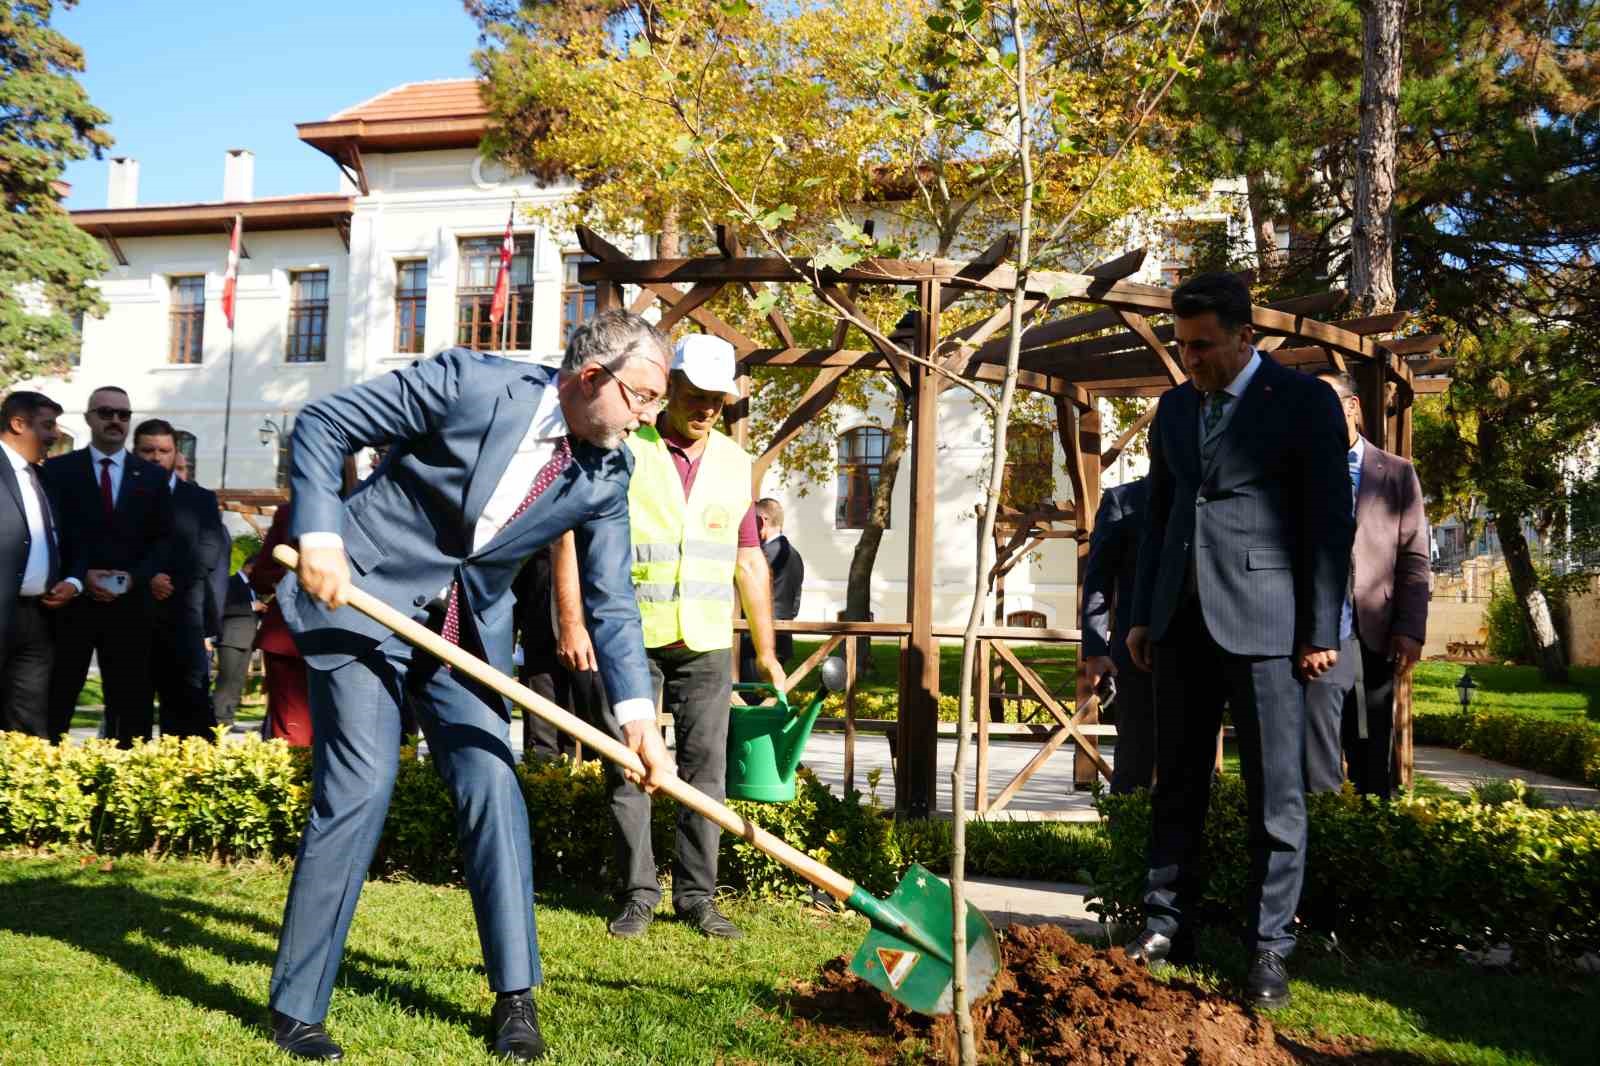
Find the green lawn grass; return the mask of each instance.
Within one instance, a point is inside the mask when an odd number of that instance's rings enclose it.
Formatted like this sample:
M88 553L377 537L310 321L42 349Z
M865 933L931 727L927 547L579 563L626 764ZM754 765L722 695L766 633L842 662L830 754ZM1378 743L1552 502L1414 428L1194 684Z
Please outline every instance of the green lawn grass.
M1063 692L1073 678L1077 659L1077 647L1070 644L1013 645L1018 658L1033 668L1054 692ZM897 695L900 652L897 641L880 640L872 644L871 671L863 677L858 692ZM942 643L940 649L940 693L947 695L958 695L962 649L959 641ZM794 643L795 651L789 665L799 665L820 646L821 641L797 639Z
M264 1006L287 879L287 869L269 864L226 868L194 862L118 859L105 870L97 858L0 854L0 1061L18 1066L85 1064L251 1063L280 1061L268 1050ZM613 942L603 931L608 911L589 897L546 895L540 903L540 935L547 976L538 1007L555 1063L841 1063L863 1060L860 1039L799 1041L784 1019L782 990L834 955L853 950L865 927L858 919L823 915L796 905L735 903L729 908L748 934L740 944L710 943L671 920L660 920L643 943ZM1593 1010L1596 980L1487 973L1462 967L1359 961L1307 944L1293 962L1295 1005L1274 1021L1291 1039L1352 1042L1368 1050L1367 1063L1590 1063L1600 1040L1600 1013ZM483 1020L491 1006L467 893L463 889L407 883L368 883L357 914L328 1025L354 1063L486 1063ZM1190 973L1203 982L1232 990L1244 968L1242 952L1216 937L1206 943L1209 966ZM878 1045L876 1061L919 1061L920 1049Z
M87 678L83 689L80 693L71 723L72 728L98 727L102 719L104 699L101 678L92 676ZM265 717L266 704L262 678L257 675L247 677L243 695L236 716L236 723L258 723Z
M1553 685L1542 680L1535 666L1475 665L1465 667L1458 662L1426 661L1418 664L1414 679L1414 705L1418 711L1456 711L1460 707L1457 683L1464 669L1469 670L1477 687L1473 695L1473 706L1496 711L1510 711L1564 721L1600 720L1600 668L1572 668L1568 685Z

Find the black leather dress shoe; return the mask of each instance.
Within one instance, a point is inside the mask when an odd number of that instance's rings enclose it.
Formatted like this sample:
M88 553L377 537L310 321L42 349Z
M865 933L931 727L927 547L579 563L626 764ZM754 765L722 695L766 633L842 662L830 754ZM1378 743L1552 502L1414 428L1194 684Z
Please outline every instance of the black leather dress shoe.
M713 938L736 940L742 939L743 934L729 919L718 910L712 901L708 900L684 913L681 917L705 936Z
M515 995L502 996L497 1000L491 1015L491 1049L495 1054L512 1061L532 1062L545 1056L546 1046L539 1028L536 1010L531 992L523 992Z
M1195 949L1192 937L1181 932L1175 937L1170 938L1163 934L1146 929L1123 948L1130 961L1141 962L1152 967L1165 963L1180 965L1192 963L1195 959Z
M337 1061L343 1058L342 1048L329 1037L322 1023L305 1023L273 1010L271 1016L275 1045L289 1055L303 1059L319 1061Z
M634 900L627 903L621 913L609 923L608 930L614 938L629 939L640 937L647 931L653 920L653 908L641 901Z
M1255 953L1246 980L1246 999L1248 1004L1259 1009L1277 1009L1288 1005L1291 998L1285 959L1273 951L1260 950Z

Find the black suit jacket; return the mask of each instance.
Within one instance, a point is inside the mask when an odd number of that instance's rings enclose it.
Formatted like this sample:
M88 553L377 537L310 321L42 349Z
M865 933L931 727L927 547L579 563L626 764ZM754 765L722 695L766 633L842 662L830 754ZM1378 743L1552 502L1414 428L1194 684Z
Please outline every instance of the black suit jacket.
M784 536L780 535L764 543L762 547L768 561L772 577L773 618L780 620L792 620L798 615L804 578L804 563L799 553Z
M17 475L7 455L0 450L0 626L7 624L12 615L16 598L19 593L32 547L32 541ZM58 559L56 565L46 577L46 592L60 579L60 567Z
M1298 643L1326 649L1338 648L1340 610L1347 586L1354 526L1346 461L1346 429L1339 402L1326 383L1283 367L1266 355L1207 459L1202 453L1200 437L1201 396L1190 382L1163 394L1150 434L1150 517L1141 544L1132 624L1149 626L1151 639L1160 641L1193 587L1211 635L1227 653L1244 656L1292 655Z
M188 481L177 480L171 489L172 531L167 558L167 572L175 584L174 596L153 606L158 617L202 635L217 635L221 625L221 597L215 583L219 567L226 568L226 533L221 524L218 502L214 493Z
M165 470L130 454L125 457L123 475L112 518L108 521L103 511L97 471L92 470L89 450L84 448L47 460L40 472L54 506L65 575L84 581L88 569L121 569L131 574L130 592L144 592L152 575L165 571L170 564L173 509Z
M1083 653L1086 657L1111 657L1115 651L1120 654L1130 622L1135 593L1139 547L1148 515L1149 479L1140 478L1127 484L1105 488L1094 522L1083 572L1080 578L1082 594L1081 626Z

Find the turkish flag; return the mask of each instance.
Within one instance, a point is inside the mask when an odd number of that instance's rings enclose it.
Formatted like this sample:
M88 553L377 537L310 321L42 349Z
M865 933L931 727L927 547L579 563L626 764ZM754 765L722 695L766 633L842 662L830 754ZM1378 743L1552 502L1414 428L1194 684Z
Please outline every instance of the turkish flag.
M514 205L507 221L500 251L500 265L490 310L490 321L493 328L498 329L500 323L504 318L508 308L511 265L515 250L512 228L514 209Z
M242 229L242 215L236 214L233 227L222 295L222 307L229 329L234 329L236 296Z

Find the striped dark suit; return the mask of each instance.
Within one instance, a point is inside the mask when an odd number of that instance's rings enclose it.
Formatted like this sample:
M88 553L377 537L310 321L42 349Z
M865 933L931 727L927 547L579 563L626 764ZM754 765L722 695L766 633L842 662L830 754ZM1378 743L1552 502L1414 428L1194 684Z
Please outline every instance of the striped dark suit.
M1339 620L1354 530L1345 462L1345 427L1339 403L1326 384L1276 364L1266 355L1224 429L1202 446L1200 393L1189 382L1163 395L1150 435L1150 517L1140 549L1132 624L1147 626L1154 646L1157 717L1157 778L1146 907L1148 927L1171 937L1183 927L1185 907L1195 899L1216 734L1226 705L1234 725L1249 799L1251 867L1252 947L1286 956L1293 948L1292 924L1303 878L1306 830L1302 766L1305 723L1304 691L1294 669L1297 647L1339 648Z

